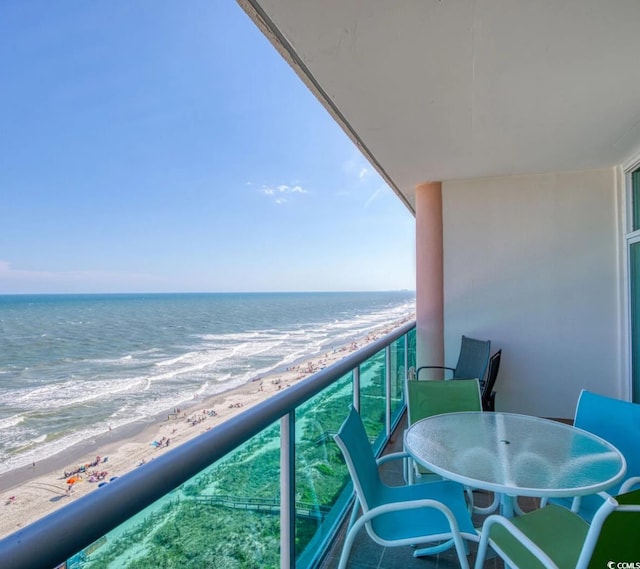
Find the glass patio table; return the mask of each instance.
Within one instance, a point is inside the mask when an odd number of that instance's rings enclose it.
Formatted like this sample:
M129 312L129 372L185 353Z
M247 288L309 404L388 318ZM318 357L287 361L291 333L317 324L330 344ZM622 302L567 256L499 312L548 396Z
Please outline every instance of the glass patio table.
M514 511L514 499L519 496L540 497L571 497L592 494L605 490L622 479L626 471L626 463L622 454L612 445L600 437L563 423L520 414L484 412L457 412L432 416L417 422L405 432L405 448L419 464L435 473L473 488L489 490L500 494L502 515L511 517Z

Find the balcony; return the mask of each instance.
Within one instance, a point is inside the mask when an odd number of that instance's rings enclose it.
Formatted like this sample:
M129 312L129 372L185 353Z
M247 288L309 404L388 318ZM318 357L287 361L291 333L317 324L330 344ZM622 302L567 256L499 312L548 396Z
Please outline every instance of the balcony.
M415 364L415 323L409 323L331 366L130 473L0 541L0 567L24 567L82 569L117 566L128 567L171 566L192 567L319 567L325 561L331 564L330 552L352 500L352 486L344 463L333 437L351 404L359 408L376 453L383 451L403 417L404 407L403 382L406 369Z

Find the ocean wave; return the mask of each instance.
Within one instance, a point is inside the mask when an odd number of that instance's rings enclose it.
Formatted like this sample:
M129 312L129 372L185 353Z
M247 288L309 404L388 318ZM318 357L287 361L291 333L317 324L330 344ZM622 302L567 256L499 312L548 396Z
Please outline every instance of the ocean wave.
M189 359L193 357L193 354L197 354L197 352L189 352L167 360L162 360L154 363L155 366L160 367L164 367L174 365L181 362Z
M14 415L0 419L0 430L7 429L14 427L20 424L25 421L25 416L21 414L16 414L18 415Z
M18 452L8 452L4 449L0 450L0 474L29 465L40 460L56 455L83 441L94 437L103 432L102 428L97 427L87 426L87 427L69 434L58 439L48 442L44 439L38 443L34 442L40 437L24 441L24 447Z
M7 391L0 396L0 403L8 407L17 407L28 410L36 410L64 408L108 398L114 395L137 390L144 385L145 378L139 378L135 380L127 379L98 381L78 380L69 380L29 389Z

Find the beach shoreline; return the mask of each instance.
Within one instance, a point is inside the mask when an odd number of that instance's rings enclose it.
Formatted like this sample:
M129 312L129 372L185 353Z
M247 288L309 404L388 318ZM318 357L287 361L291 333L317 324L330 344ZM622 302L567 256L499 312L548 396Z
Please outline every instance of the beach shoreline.
M256 377L239 386L234 387L206 398L186 402L178 409L170 409L147 420L129 424L73 446L60 453L31 465L15 469L0 475L0 507L5 507L8 515L0 516L0 539L8 535L80 497L98 489L98 484L122 475L188 441L284 389L335 363L356 350L376 340L414 317L409 316L380 329L374 329L365 337L330 351L312 355L280 371L275 370L261 377ZM81 481L71 484L66 484L70 477L81 477ZM73 473L79 468L85 468L85 472Z

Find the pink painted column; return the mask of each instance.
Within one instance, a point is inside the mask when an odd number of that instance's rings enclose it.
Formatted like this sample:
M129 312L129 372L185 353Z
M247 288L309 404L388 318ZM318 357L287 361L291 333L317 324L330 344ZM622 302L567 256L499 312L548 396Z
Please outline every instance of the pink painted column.
M417 368L423 365L444 365L444 295L443 272L443 231L441 182L428 182L416 186L415 194L416 224L416 331ZM441 378L442 374L436 371L431 374L425 371L420 375L420 379Z

